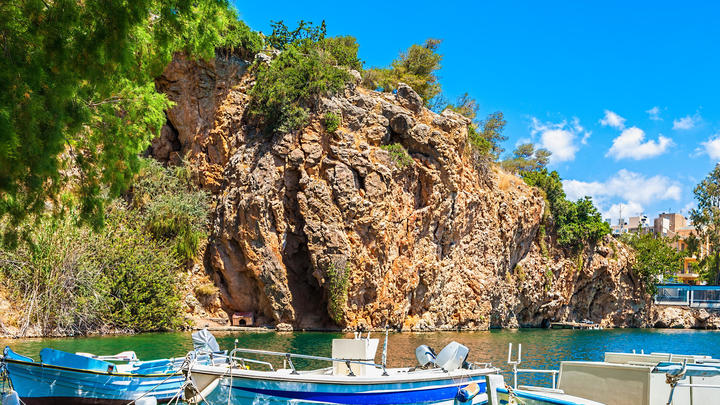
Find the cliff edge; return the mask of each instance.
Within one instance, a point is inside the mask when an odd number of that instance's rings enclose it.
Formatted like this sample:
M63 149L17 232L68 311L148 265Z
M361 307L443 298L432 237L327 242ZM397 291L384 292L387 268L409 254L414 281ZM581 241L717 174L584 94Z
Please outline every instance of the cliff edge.
M212 229L205 256L205 267L220 290L222 305L227 312L253 312L260 323L289 324L296 328L381 328L386 325L406 330L485 329L492 327L542 326L552 321L587 319L605 326L648 326L652 310L643 286L630 269L634 257L625 246L609 237L575 255L558 247L551 232L540 232L546 205L542 193L490 164L476 164L469 154L466 118L448 110L439 115L423 107L422 99L408 86L401 86L396 94L373 92L350 83L341 95L317 101L306 128L286 134L265 134L247 117L248 90L253 84L252 68L240 59L218 58L211 63L192 62L178 55L156 84L174 103L161 137L153 141L152 152L157 159L175 162L185 159L195 172L197 182L213 195ZM341 117L340 127L330 132L324 121L329 112Z

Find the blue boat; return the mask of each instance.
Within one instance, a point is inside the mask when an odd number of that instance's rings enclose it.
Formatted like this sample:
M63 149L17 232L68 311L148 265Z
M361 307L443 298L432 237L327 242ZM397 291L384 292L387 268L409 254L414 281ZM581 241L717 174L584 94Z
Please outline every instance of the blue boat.
M31 358L19 355L6 346L3 354L2 365L5 369L13 387L22 401L28 405L39 404L124 404L142 397L154 398L159 403L167 402L178 395L184 380L180 367L185 359L169 359L118 364L52 349L46 348L40 352L40 361L36 362Z
M0 374L8 377L14 390L22 402L28 405L39 404L127 404L132 401L140 403L165 403L180 396L185 379L181 371L186 358L176 358L146 361L131 361L118 364L84 354L73 354L49 348L41 349L39 362L16 353L6 346L0 359ZM201 338L202 343L198 346L196 340L198 333L192 334L197 352L193 352L193 361L199 364L211 364L215 361L226 362L226 352L220 352L214 338L205 330L206 335ZM212 340L210 347L206 344L208 340Z

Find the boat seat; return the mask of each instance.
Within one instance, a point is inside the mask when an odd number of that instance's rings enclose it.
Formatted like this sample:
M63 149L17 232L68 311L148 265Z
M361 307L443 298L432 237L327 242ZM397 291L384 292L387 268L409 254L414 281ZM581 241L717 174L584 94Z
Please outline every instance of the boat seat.
M105 372L110 372L115 369L115 365L112 363L83 356L48 348L45 348L40 351L40 361L44 364L69 368Z

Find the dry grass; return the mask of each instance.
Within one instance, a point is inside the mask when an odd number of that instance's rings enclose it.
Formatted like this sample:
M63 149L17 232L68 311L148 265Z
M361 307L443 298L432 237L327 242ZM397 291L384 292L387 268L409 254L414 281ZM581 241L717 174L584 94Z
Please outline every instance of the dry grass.
M501 168L497 167L495 171L497 175L498 181L498 187L503 191L507 191L511 188L516 187L525 183L515 175L507 172Z

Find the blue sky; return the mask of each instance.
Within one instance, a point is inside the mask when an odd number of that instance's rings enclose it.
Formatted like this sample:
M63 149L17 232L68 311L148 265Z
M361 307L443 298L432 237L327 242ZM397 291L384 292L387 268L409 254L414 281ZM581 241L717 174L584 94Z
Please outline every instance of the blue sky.
M388 65L401 51L430 37L442 39L443 68L439 74L445 95L452 100L466 91L479 102L481 115L503 110L507 122L507 151L519 142L530 140L554 152L550 167L560 172L569 198L591 195L605 217L617 218L621 207L625 217L642 213L651 217L662 211L687 212L693 201L692 189L720 159L720 24L716 23L720 5L713 2L568 1L486 2L374 1L358 2L234 2L243 20L256 30L270 33L270 20L283 20L290 26L299 20L326 21L329 35L351 35L357 38L366 67Z

